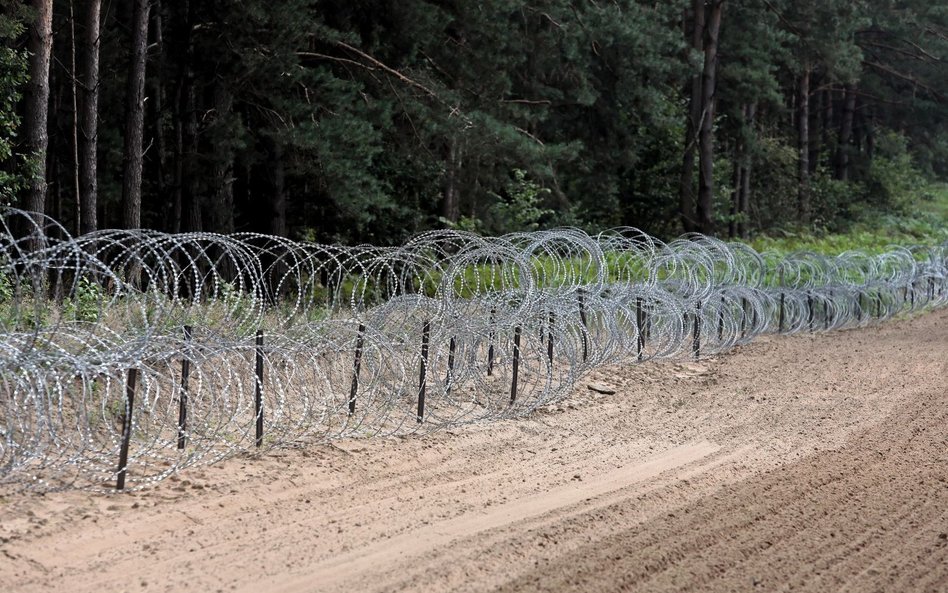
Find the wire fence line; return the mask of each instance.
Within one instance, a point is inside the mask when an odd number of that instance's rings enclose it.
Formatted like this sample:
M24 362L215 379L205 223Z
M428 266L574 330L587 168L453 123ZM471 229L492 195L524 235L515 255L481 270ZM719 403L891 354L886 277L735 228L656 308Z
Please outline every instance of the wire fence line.
M701 235L687 235L666 244L633 228L618 228L593 236L572 228L488 237L454 231L429 231L398 247L319 245L263 235L106 230L74 238L50 217L3 208L0 223L0 484L45 490L63 488L142 488L189 466L209 464L238 453L366 436L406 434L471 422L520 416L565 397L587 371L606 364L704 356L721 352L761 334L824 331L869 324L908 311L948 305L948 243L932 247L897 247L878 255L850 251L835 257L806 252L783 256Z

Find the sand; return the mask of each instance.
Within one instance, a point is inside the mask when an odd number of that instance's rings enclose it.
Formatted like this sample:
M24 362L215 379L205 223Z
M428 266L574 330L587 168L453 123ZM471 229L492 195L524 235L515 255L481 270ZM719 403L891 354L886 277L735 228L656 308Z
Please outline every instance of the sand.
M568 400L525 419L472 425L422 436L342 441L334 445L231 459L213 467L184 472L144 492L107 496L74 491L41 495L7 490L0 499L0 591L245 591L249 592L374 591L948 591L948 309L870 328L825 334L765 338L720 357L697 362L630 365L601 369L583 381Z

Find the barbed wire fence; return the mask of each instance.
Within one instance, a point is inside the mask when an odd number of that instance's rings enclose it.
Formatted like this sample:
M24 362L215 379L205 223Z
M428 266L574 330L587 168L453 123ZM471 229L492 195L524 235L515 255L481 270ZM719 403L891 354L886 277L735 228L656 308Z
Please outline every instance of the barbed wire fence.
M455 231L425 232L399 247L321 245L262 235L105 230L75 238L48 216L2 208L0 226L0 484L43 490L74 488L101 490L143 488L187 467L210 464L242 452L329 442L339 438L410 434L473 422L520 416L566 397L584 374L602 365L714 355L765 334L827 331L870 324L905 312L948 305L948 245L897 247L878 255L852 251L833 257L807 252L783 256L701 235L687 235L666 244L630 227L591 236L574 228L486 237Z

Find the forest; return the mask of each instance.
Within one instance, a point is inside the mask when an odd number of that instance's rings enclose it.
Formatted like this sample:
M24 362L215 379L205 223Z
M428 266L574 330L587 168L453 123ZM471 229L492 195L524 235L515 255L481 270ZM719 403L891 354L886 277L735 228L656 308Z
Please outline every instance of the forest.
M690 232L742 238L785 229L837 230L880 213L911 212L931 182L948 180L948 3L927 0L107 0L0 0L0 203L48 214L74 234L105 228L151 228L165 231L256 232L322 242L396 244L423 230L453 228L488 234L572 225L592 232L616 226L636 226L662 238Z

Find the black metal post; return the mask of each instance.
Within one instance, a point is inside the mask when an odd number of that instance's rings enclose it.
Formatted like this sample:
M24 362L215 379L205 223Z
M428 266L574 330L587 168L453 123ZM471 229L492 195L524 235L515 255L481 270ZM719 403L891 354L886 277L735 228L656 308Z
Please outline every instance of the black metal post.
M829 311L830 303L834 301L834 295L833 290L829 290L829 297L826 303L825 309L826 311L826 319L825 324L827 330L829 327Z
M487 376L491 376L492 374L494 362L494 327L496 311L495 309L491 309L489 320L489 334L488 338L489 340L487 357L488 355L487 364Z
M554 345L555 312L551 311L549 314L549 327L547 349L548 360L551 370L553 365Z
M857 322L861 322L862 316L862 292L857 293L856 306Z
M651 316L649 316L647 311L643 311L643 324L645 327L645 336L647 340L651 340L652 327L653 325Z
M255 433L255 446L260 447L263 441L264 427L263 393L264 369L263 347L264 343L264 335L262 330L258 330L256 334L256 362L255 409L256 428Z
M511 406L515 402L517 394L519 369L520 353L521 326L516 326L514 334L514 346L512 364L512 379L510 397L510 402Z
M741 337L742 339L746 337L747 306L747 301L746 297L742 297L741 302Z
M449 344L449 351L447 365L448 369L446 381L446 392L449 394L453 383L453 371L455 362L456 346L456 337L451 337Z
M417 416L417 422L422 424L424 416L426 389L426 379L428 363L429 348L430 328L431 324L430 320L425 320L422 331L421 355L419 375L419 386Z
M807 296L808 318L808 322L809 330L813 331L814 327L813 323L814 321L814 317L813 302L812 293L808 292Z
M177 449L184 450L186 443L187 415L187 410L189 391L190 359L190 345L192 334L192 328L189 324L183 327L187 351L187 353L182 361L181 388L179 398L179 411L178 430Z
M700 359L700 338L701 316L701 302L697 301L694 315L693 338L693 352L696 360Z
M636 319L637 341L637 358L640 362L643 357L643 353L645 342L645 330L643 321L642 306L642 301L641 297L636 297Z
M127 472L128 456L130 442L133 425L133 417L134 399L138 374L138 369L132 368L127 371L125 405L125 412L123 416L118 471L116 486L116 490L124 490Z
M582 336L582 351L583 349L582 358L584 363L588 357L588 350L587 335L588 329L587 320L585 312L584 299L584 289L578 289L578 300L580 319L583 327Z
M778 332L781 333L784 331L785 304L785 294L781 292L780 297L779 322L778 325Z
M725 315L724 311L726 302L725 302L725 296L721 296L721 307L719 311L718 337L719 342L723 340L723 333L724 329Z
M354 415L356 408L356 398L359 385L359 379L364 342L365 324L359 324L354 357L353 372L348 403L348 415Z

